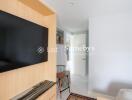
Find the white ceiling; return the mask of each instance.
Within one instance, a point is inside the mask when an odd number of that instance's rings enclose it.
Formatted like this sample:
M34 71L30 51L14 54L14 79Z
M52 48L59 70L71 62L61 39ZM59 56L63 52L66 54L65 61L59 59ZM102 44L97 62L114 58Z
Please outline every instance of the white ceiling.
M44 0L44 2L45 2L53 8L54 8L57 14L57 23L59 27L65 30L73 32L85 31L88 30L88 18L91 16L99 16L104 15L121 13L132 12L132 0Z

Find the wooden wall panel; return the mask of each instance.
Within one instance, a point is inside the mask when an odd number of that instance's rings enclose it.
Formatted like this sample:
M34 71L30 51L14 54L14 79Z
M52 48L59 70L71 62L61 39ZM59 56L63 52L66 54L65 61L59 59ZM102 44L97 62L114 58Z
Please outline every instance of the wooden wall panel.
M48 55L48 61L46 62L34 65L31 65L31 66L18 69L2 73L0 73L0 100L8 100L13 97L25 90L39 82L45 80L45 79L53 81L56 81L56 53L54 52L49 52ZM21 2L20 1L22 0L0 0L0 10L5 11L12 14L30 21L34 22L38 24L49 28L49 42L48 40L49 49L56 48L56 16L57 15L53 14L49 16L43 16L45 15L40 13L42 12L38 12L27 6Z
M39 12L44 15L47 16L52 15L54 12L51 10L45 5L42 5L44 4L40 1L42 0L21 0L22 3L28 6L30 6L30 7L38 12Z
M40 96L37 100L55 100L57 94L56 93L56 85L54 86L50 89L44 94Z

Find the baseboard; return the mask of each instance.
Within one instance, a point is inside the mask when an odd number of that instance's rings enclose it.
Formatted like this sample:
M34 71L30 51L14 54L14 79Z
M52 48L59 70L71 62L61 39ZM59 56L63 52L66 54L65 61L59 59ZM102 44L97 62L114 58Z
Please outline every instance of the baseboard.
M104 94L91 91L88 91L88 96L94 98L100 97L105 98L109 100L114 100L115 97L107 95Z

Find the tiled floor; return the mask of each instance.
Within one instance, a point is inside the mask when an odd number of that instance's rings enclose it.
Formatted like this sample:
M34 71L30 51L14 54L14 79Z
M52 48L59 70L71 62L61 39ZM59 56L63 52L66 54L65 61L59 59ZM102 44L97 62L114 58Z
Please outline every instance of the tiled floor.
M88 96L88 78L86 77L75 75L71 75L71 92L79 94L86 96ZM62 96L61 98L58 92L57 99L58 100L66 100L69 95L69 93L68 88L66 91L62 92Z

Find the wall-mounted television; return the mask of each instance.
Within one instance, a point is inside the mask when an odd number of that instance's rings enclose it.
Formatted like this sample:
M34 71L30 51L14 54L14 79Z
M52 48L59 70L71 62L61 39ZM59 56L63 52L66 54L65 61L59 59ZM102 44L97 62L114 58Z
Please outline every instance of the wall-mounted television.
M24 67L35 64L44 62L48 60L48 50L47 52L48 44L48 28L42 26L26 20L8 13L4 12L5 11L0 11L0 72L3 72L19 68Z

